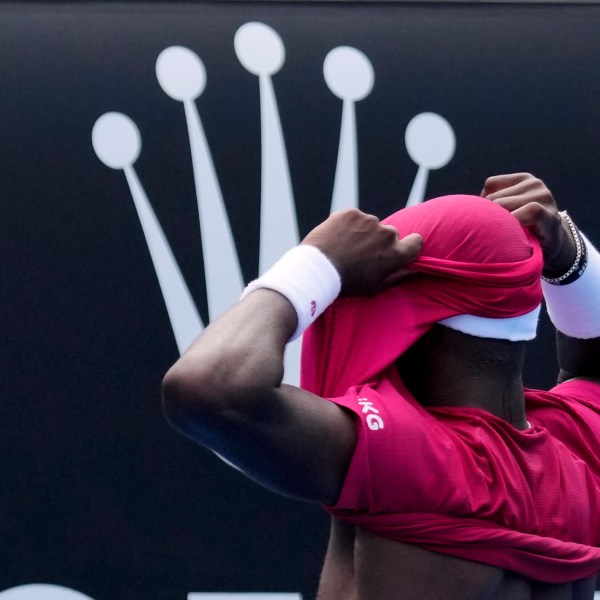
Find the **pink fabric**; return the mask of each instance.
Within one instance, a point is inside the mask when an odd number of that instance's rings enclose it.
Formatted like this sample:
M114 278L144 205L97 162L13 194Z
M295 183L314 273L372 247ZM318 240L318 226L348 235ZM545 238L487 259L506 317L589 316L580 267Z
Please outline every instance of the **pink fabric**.
M375 296L340 298L305 332L302 356L302 387L325 397L343 395L348 387L365 382L382 371L407 349L435 323L452 316L464 314L496 318L519 316L533 310L541 301L540 277L542 266L541 251L537 242L509 212L490 201L479 197L462 195L437 198L420 205L399 211L383 222L396 226L401 237L417 231L424 237L423 252L411 265L420 274Z
M396 226L401 237L416 231L425 237L422 255L410 265L420 274L375 296L338 299L303 336L302 387L353 410L360 419L357 447L340 498L330 510L335 515L391 539L412 543L439 552L506 568L537 580L552 582L572 581L600 571L599 529L600 501L597 467L600 450L600 393L597 387L565 385L557 393L529 392L528 417L535 427L523 433L480 409L450 408L425 411L404 388L393 362L435 323L459 313L494 318L519 316L533 310L541 300L540 278L543 261L538 243L508 212L490 201L471 196L452 196L435 199L392 215L386 222Z
M526 390L527 416L533 427L525 431L517 430L504 421L480 409L459 407L425 410L406 390L393 368L376 383L351 388L345 396L331 400L355 412L358 423L358 443L337 504L328 508L336 517L366 528L383 537L417 545L436 552L501 567L539 581L562 583L594 575L600 570L600 484L600 385L582 381L567 382L548 392Z

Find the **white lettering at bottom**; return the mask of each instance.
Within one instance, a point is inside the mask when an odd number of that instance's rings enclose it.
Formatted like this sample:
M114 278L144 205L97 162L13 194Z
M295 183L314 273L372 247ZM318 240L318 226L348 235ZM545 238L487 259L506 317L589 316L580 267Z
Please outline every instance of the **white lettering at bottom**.
M30 584L11 588L0 592L0 600L94 600L88 596L74 590L61 586L45 584ZM302 595L298 593L202 593L188 593L187 600L302 600Z

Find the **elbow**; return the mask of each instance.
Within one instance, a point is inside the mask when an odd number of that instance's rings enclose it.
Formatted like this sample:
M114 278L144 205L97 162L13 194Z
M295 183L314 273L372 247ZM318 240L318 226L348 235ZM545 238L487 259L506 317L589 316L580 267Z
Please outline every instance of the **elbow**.
M188 385L185 378L176 365L167 372L162 381L161 392L162 408L164 417L173 426L178 429L185 413L189 412L189 406L190 400L187 391Z
M212 387L209 380L198 369L193 372L178 362L167 372L162 381L161 392L163 414L168 422L177 429L185 432L194 421L201 420L203 415L213 412L218 408L215 394L211 394Z
M246 350L226 353L196 348L193 353L184 354L168 371L162 380L162 407L165 418L177 430L199 441L206 436L210 437L227 428L233 423L245 422L262 414L266 400L273 397L283 371L282 366L275 361L268 361L262 354L260 361L255 354Z
M162 383L162 407L165 418L173 427L185 434L197 437L204 429L217 428L232 419L250 409L259 393L225 360L217 361L190 361L183 357L165 374Z

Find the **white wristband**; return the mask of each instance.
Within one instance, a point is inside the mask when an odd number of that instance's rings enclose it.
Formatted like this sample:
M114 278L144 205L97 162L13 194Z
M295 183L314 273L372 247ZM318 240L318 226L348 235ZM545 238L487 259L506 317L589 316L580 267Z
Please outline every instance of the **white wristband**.
M583 234L579 232L587 248L587 266L581 276L571 283L564 285L553 285L542 280L542 288L546 303L547 310L551 320L557 330L571 337L585 339L600 337L600 254Z
M297 328L290 341L299 337L324 311L339 295L341 288L341 279L339 273L329 259L316 247L306 244L301 244L288 251L265 273L257 279L249 283L242 294L242 299L253 291L262 288L267 288L278 292L287 298L297 312L298 322Z

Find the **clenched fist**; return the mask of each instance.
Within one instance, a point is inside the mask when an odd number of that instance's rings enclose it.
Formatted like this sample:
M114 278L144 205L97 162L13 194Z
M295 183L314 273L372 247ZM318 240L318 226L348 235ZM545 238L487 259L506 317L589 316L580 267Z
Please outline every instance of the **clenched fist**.
M544 260L544 272L547 276L554 277L565 273L572 265L576 256L576 245L567 223L560 216L554 197L543 181L528 173L516 173L490 177L485 182L481 196L490 199L508 210L538 238L543 252Z
M400 281L412 272L406 266L420 254L423 241L419 234L411 234L400 240L397 231L393 226L382 225L377 217L366 214L356 209L349 209L335 213L309 233L302 242L319 248L332 262L341 276L343 295L366 295L375 293Z

